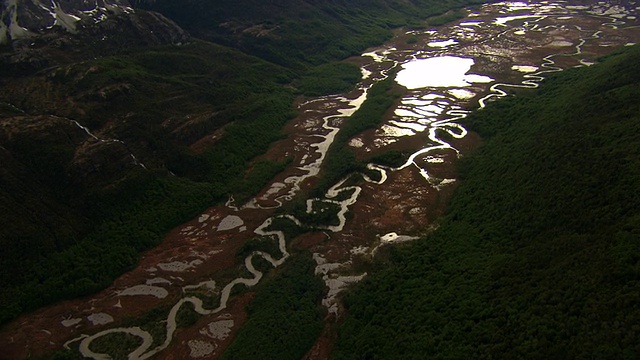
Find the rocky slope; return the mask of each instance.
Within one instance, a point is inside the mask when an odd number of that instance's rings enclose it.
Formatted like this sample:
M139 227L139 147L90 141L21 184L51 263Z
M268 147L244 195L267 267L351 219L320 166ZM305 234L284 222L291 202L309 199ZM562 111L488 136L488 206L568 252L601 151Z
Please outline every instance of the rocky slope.
M6 75L15 74L17 70L23 72L37 70L64 62L83 60L114 53L141 46L184 43L188 38L188 34L174 23L158 13L139 11L134 11L126 0L93 0L89 1L71 0L56 1L34 0L3 0L0 4L0 47L11 49L0 53L1 72Z

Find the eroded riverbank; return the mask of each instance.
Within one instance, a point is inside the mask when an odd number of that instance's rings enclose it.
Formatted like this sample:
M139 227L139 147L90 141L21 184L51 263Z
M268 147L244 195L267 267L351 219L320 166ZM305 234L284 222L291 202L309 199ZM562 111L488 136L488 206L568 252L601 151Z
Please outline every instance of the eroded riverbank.
M139 342L130 351L131 358L171 358L173 354L189 354L195 358L217 358L245 320L244 306L251 297L250 292L224 300L234 281L254 284L261 276L253 267L251 258L238 258L235 253L250 239L260 235L274 235L280 253L269 254L275 266L286 260L289 251L278 233L265 234L265 228L278 207L309 187L320 168L326 152L340 126L362 103L371 84L385 77L388 69L440 57L465 63L464 67L452 66L460 79L451 83L429 82L410 85L383 124L352 139L350 145L359 158L365 159L374 154L392 149L413 153L406 163L396 169L374 167L380 176L369 181L356 174L356 185L336 184L324 198L310 203L333 203L344 213L339 224L303 237L296 246L311 250L318 264L317 275L322 276L330 289L324 302L327 307L327 322L332 323L341 310L334 297L342 287L359 280L365 275L367 261L378 252L380 244L411 240L424 234L441 213L455 186L454 161L477 144L479 139L464 129L464 118L467 113L512 87L534 87L547 72L574 66L587 66L600 56L639 39L635 16L619 6L572 6L567 3L544 2L535 4L507 3L488 5L457 22L434 30L400 33L389 43L354 60L362 65L364 79L358 90L348 94L312 99L299 103L300 116L287 126L288 138L273 146L266 156L273 158L293 157L292 165L275 179L259 196L245 204L228 203L208 210L197 218L171 232L160 246L148 252L136 269L116 280L114 286L90 298L62 303L21 318L3 330L1 344L9 358L25 358L47 349L59 349L65 344L95 358L105 358L92 342L96 339L115 334L128 334ZM194 296L208 300L195 310L203 315L191 326L176 331L175 315L185 302L197 302ZM160 328L153 331L131 319L148 312L152 308L165 308ZM319 340L308 358L326 358L331 338L326 337ZM419 80L434 77L428 70L425 75L408 75ZM451 62L444 61L435 74L444 73ZM253 258L268 256L254 253Z

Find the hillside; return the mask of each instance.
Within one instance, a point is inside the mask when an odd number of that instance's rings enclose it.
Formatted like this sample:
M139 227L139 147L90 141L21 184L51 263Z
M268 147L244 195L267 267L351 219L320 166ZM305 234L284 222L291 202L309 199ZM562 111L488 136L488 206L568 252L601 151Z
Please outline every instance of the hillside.
M288 71L236 51L207 43L195 42L181 47L158 47L66 65L33 76L12 78L3 85L5 91L0 97L2 160L0 237L2 248L0 281L5 285L0 295L4 306L2 319L62 298L87 294L107 285L121 272L135 264L138 252L158 243L166 231L232 193L242 196L255 190L278 171L280 164L266 164L250 183L243 180L248 162L266 148L270 142L281 137L279 129L291 116L292 93L281 85L292 77Z
M358 54L368 47L390 38L392 29L405 25L422 27L426 18L468 5L485 3L478 0L448 0L444 1L426 0L359 0L355 1L279 0L275 1L243 0L233 2L198 0L179 2L168 0L139 0L134 3L139 7L160 12L169 17L197 37L236 48L274 63L294 68L303 68L311 64L316 65Z
M640 198L637 190L640 186L640 108L637 100L640 95L640 75L635 67L640 60L640 48L636 46L604 59L602 63L588 68L572 69L552 76L536 94L522 93L510 99L494 103L470 117L467 122L486 139L486 144L461 164L462 180L448 213L435 233L410 245L390 249L389 264L358 285L345 299L348 315L340 330L333 359L509 358L550 359L600 358L605 359L634 358L640 351L637 343L640 314L637 304L640 269Z

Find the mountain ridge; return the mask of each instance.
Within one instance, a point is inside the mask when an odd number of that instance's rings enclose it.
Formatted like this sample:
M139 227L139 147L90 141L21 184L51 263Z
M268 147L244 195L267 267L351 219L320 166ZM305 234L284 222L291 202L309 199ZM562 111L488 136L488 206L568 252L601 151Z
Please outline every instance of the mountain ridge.
M23 0L3 0L0 6L0 51L0 63L2 67L0 74L7 76L29 73L49 67L123 52L129 49L167 44L181 45L189 40L189 34L169 19L158 13L134 10L127 1L116 0L112 2L97 0L88 1L70 0L55 2L40 0L31 1Z

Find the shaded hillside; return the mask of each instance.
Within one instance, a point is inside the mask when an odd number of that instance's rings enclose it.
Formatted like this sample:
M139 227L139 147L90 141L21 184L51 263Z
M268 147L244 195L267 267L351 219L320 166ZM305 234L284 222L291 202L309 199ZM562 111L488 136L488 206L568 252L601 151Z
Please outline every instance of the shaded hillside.
M455 196L449 213L435 233L406 247L391 250L390 268L375 273L345 298L349 316L340 330L339 341L333 354L335 359L512 358L542 359L557 358L634 358L640 351L638 344L640 316L638 287L640 283L640 106L640 75L635 67L640 60L640 48L635 46L592 67L568 70L549 79L535 95L525 94L493 104L469 118L468 122L487 139L486 144L462 164L462 183Z
M141 47L184 43L189 40L189 35L173 22L158 13L145 11L133 11L127 0L116 0L111 3L106 3L102 0L68 0L56 2L41 0L0 0L0 77L10 77L20 74L26 75L41 69L58 65L62 63L75 62L124 52Z
M272 141L281 138L280 127L293 116L291 105L294 95L282 85L292 78L289 71L230 49L203 42L194 42L180 47L170 46L131 51L127 54L60 66L34 75L6 79L0 99L0 204L3 215L0 219L0 241L3 251L0 257L0 299L4 305L0 319L5 320L21 312L63 298L90 293L110 284L113 278L136 263L137 253L158 243L166 231L231 194L242 196L255 192L281 168L282 164L266 163L254 168L255 174L244 177L249 160L263 152Z
M141 0L134 2L140 7L161 12L198 37L235 47L275 63L298 68L355 55L373 44L380 43L391 36L391 29L408 24L419 27L427 17L443 13L453 8L485 2L477 0L448 0L444 1L428 0L358 0L354 1L342 0L327 1L307 0L280 0L276 1L244 0L231 2L215 0L174 1L170 0Z

